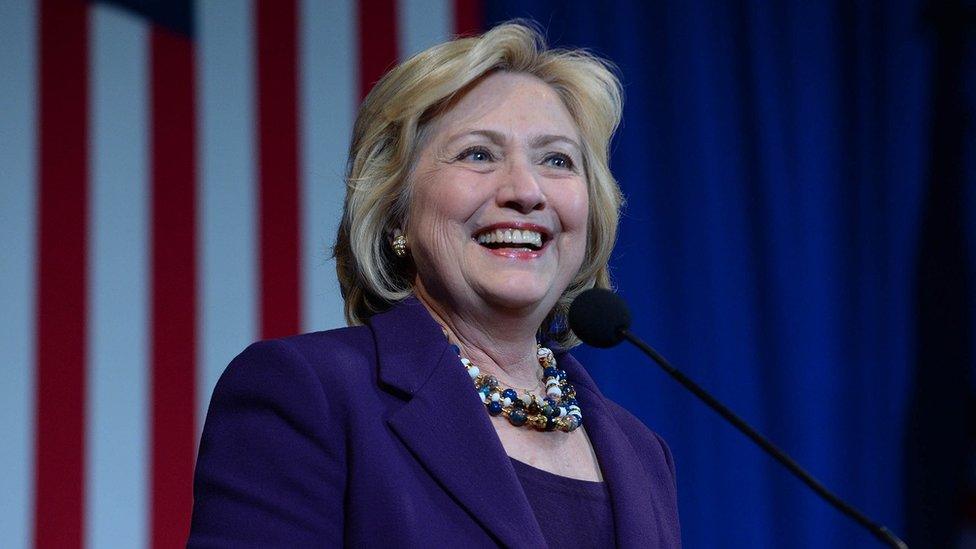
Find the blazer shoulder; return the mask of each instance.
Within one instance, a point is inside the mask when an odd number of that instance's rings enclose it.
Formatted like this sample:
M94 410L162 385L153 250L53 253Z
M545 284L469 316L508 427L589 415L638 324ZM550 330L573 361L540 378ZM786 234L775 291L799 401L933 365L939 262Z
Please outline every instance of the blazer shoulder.
M312 382L321 394L334 404L344 401L343 394L356 391L370 384L370 380L375 376L375 346L370 329L358 326L259 341L251 344L232 360L222 374L214 393L215 398L220 390L229 385L235 386L248 385L259 391L266 391L278 386Z
M302 547L320 544L341 544L343 528L342 500L346 485L347 438L341 434L348 428L351 388L356 381L343 373L359 370L368 359L372 346L363 330L347 329L253 343L237 356L225 370L214 390L199 447L194 486L194 507L189 547L288 546Z
M325 366L340 368L353 368L375 362L375 341L371 330L365 326L353 326L292 336L271 341L287 348L307 362L314 369Z
M322 378L347 377L359 370L365 370L376 361L375 343L371 331L366 326L355 326L335 329L255 342L242 352L238 359L247 358L251 361L272 358L300 363Z
M670 474L672 484L675 480L675 465L671 451L664 439L657 433L649 428L638 418L629 411L615 402L608 399L608 404L615 418L642 459L652 462L651 466L664 462Z

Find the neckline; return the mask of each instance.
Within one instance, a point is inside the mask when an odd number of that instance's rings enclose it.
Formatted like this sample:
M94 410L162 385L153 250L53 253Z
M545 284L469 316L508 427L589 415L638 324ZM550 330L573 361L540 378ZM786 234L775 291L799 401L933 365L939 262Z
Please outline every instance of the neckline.
M532 482L544 484L549 488L563 490L571 490L575 493L581 491L599 497L605 498L607 494L606 482L578 479L560 475L538 468L509 456L517 475L521 479L527 479Z

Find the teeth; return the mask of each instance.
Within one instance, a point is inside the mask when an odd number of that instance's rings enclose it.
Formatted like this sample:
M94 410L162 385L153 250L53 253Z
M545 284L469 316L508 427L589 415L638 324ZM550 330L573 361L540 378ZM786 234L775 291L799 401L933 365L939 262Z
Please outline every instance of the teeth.
M541 249L542 245L542 237L541 233L529 230L505 229L498 229L478 235L477 241L482 244L499 243L530 244Z

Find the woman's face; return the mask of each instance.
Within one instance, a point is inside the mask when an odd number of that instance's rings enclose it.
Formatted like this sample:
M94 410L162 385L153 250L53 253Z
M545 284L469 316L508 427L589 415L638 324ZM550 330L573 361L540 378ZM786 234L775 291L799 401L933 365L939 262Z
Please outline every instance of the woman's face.
M587 236L588 196L578 129L555 90L537 78L524 74L497 72L481 80L449 110L434 120L411 177L412 193L407 235L420 284L429 295L451 307L504 309L547 313L578 271L584 258Z

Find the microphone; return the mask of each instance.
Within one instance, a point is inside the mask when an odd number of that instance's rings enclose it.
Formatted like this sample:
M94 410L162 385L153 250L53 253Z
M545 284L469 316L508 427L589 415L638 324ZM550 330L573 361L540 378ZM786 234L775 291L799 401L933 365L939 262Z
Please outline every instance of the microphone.
M572 302L568 315L569 327L583 342L595 347L606 348L611 347L626 339L641 350L670 375L785 467L828 503L859 524L888 546L898 549L908 549L908 545L884 526L876 523L825 487L793 459L719 401L672 365L653 348L630 331L631 317L625 301L611 290L594 288L583 292Z
M614 346L624 339L623 331L629 329L631 322L630 312L625 302L621 297L609 290L593 288L585 291L575 298L568 313L568 318L571 329L582 341L594 347L605 348Z

